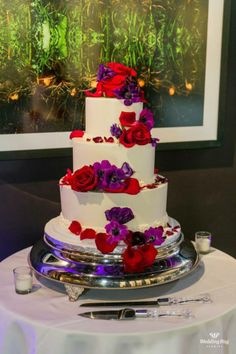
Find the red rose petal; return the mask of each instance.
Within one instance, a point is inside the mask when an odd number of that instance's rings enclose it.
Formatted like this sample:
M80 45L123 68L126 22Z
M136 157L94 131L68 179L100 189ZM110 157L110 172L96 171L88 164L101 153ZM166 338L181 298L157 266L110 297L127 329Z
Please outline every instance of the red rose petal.
M70 135L70 139L76 138L80 138L83 137L84 133L84 131L80 130L75 130L71 132Z
M112 143L114 142L114 138L113 137L109 137L109 138L104 137L105 142Z
M107 240L111 237L105 233L98 233L96 236L95 241L97 248L100 251L104 254L111 253L116 247L118 243L119 242L115 242L111 243Z
M76 235L80 235L82 229L81 224L77 221L73 220L75 221L72 221L68 229L74 234Z
M95 143L102 143L103 142L103 138L99 136L100 137L94 137L93 140Z
M135 178L128 178L125 182L126 186L123 192L128 194L135 195L139 193L141 189L141 188L137 179Z
M95 230L90 228L87 228L81 232L80 237L81 240L86 239L95 239L96 235L96 231Z

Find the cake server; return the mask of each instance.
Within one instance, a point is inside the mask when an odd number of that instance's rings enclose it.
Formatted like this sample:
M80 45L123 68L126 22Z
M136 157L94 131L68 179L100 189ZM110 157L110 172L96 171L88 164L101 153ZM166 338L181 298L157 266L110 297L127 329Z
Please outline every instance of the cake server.
M172 297L158 298L154 300L129 301L125 301L99 302L87 302L80 304L80 307L112 307L133 306L161 306L176 305L181 304L181 305L189 303L210 303L212 302L211 298L209 294L201 294L201 295L194 297L179 297L181 298Z
M120 310L110 310L96 311L86 312L78 314L79 316L91 319L110 320L133 320L137 318L150 318L173 317L178 317L187 319L190 318L194 317L191 311L189 310L177 311L173 311L157 312L157 310L153 310L141 309L137 310L130 308L124 308Z

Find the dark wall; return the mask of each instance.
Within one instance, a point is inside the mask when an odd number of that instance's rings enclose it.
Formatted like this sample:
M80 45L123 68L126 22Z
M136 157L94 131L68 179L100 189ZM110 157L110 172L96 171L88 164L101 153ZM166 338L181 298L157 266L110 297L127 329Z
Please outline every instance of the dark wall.
M236 72L235 68L236 58L235 29L236 2L232 2L229 45L228 50L228 69L224 74L227 81L226 90L226 101L224 119L224 135L221 147L214 148L164 151L157 151L157 165L159 169L169 180L168 205L168 214L180 221L186 238L193 239L195 231L202 229L211 231L213 235L213 245L236 257L236 228L234 224L236 217L236 156L235 151L236 129L236 106L235 102L236 84ZM58 180L72 164L71 157L0 161L0 260L16 251L32 244L42 237L45 223L51 218L58 215L60 211Z

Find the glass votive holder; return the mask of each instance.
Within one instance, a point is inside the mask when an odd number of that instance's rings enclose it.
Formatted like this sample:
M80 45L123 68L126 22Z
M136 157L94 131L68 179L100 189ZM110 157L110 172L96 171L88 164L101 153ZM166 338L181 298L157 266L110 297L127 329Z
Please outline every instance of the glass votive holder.
M31 268L27 266L21 266L14 269L13 268L14 280L15 290L17 294L27 294L31 292L32 290L33 277L33 273Z
M212 236L210 232L206 231L197 231L195 234L195 242L196 248L199 253L204 254L208 253L210 251L211 243Z

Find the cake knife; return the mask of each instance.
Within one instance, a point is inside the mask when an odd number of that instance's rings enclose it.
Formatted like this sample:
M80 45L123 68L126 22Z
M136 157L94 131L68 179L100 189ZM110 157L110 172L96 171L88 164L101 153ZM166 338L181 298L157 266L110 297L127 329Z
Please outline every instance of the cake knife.
M80 307L112 307L133 306L164 306L181 304L181 305L189 303L210 303L212 302L211 298L209 294L201 294L201 295L194 297L182 297L178 298L172 297L158 298L154 300L129 301L125 301L99 302L87 302L80 304Z
M191 311L186 309L187 310L179 311L173 311L157 312L157 310L153 310L141 309L137 310L130 308L124 308L120 310L108 310L98 311L86 312L78 314L79 316L91 319L110 320L133 320L137 318L149 318L172 317L178 317L187 319L190 318L194 317Z

